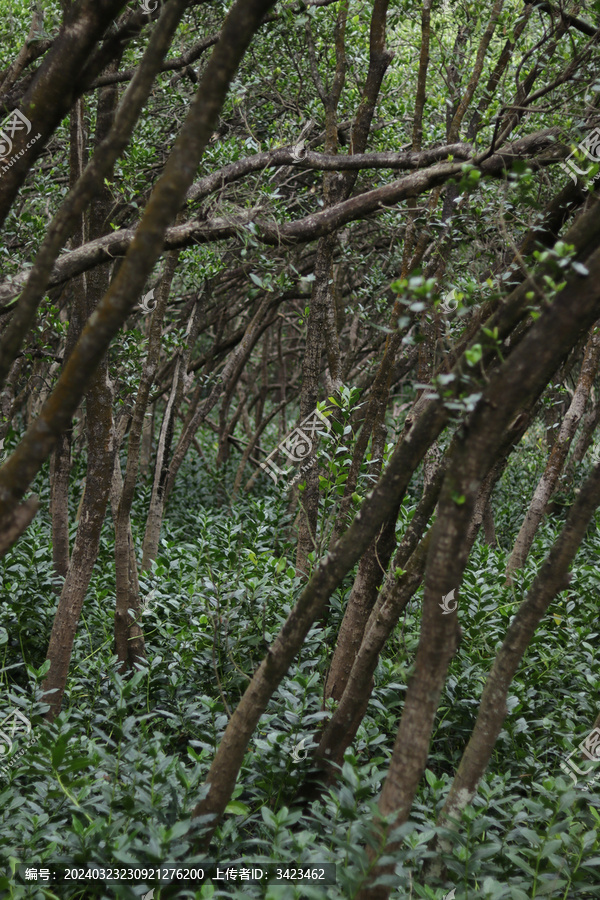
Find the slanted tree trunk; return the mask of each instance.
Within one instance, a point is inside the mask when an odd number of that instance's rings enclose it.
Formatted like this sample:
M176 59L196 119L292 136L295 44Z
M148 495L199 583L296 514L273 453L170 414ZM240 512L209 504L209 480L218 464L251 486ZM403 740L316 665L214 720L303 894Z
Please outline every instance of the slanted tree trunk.
M60 436L56 444L51 462L51 494L53 562L56 573L64 578L67 574L69 563L69 513L68 508L72 428L68 428ZM69 185L72 190L88 162L87 155L88 137L86 132L83 100L78 100L70 116L70 134ZM64 354L64 363L68 359L81 333L84 322L83 312L80 300L85 289L85 275L74 279L68 289L71 297L69 324ZM71 247L80 246L90 238L86 214L82 213L71 237Z
M517 410L538 398L556 368L575 343L582 329L590 329L597 315L600 253L587 237L595 225L594 240L598 241L599 210L592 208L578 225L578 241L587 242L587 253L579 255L589 271L589 278L568 277L566 288L532 326L501 367L491 373L483 396L459 438L468 445L455 462L455 470L447 485L443 510L434 527L443 529L436 542L442 552L437 560L433 540L428 557L436 562L435 578L426 586L424 623L416 672L410 684L395 753L396 758L382 809L385 815L393 810L397 821L406 821L418 783L425 766L431 730L447 667L459 637L454 615L442 617L450 622L440 625L440 599L459 584L466 561L461 550L481 481L493 463L498 446ZM195 843L195 847L207 847L234 789L236 779L253 732L272 695L304 641L313 622L324 612L331 593L365 550L401 498L418 464L448 421L449 412L436 397L424 403L417 416L406 423L404 432L377 486L363 504L358 515L313 574L253 678L230 719L207 776L209 791L193 810L193 817L209 816L207 830ZM493 321L503 339L522 317L527 291L520 285L506 300ZM462 356L452 372L458 376L466 362ZM465 504L456 504L455 498L464 496ZM486 332L477 335L484 346ZM427 674L421 682L421 670Z
M367 622L377 598L377 592L382 582L395 545L395 533L399 507L396 507L388 520L383 525L378 536L361 559L337 638L324 692L325 699L331 698L339 700L344 692L348 677L363 638ZM382 459L387 431L382 424L376 435L376 439L373 444L373 457ZM373 474L380 475L381 463Z
M58 604L46 657L51 663L49 672L43 684L44 700L51 705L46 717L52 722L60 711L67 680L74 639L84 600L98 552L101 531L108 499L113 465L112 424L112 392L109 386L105 363L95 373L86 396L87 412L88 466L83 506L69 567Z
M69 419L85 393L111 342L132 309L144 286L146 279L163 250L166 230L181 208L205 148L214 129L231 81L250 42L273 4L271 0L236 0L225 19L218 41L204 69L199 86L173 150L152 193L151 198L116 276L98 308L97 315L87 322L82 334L38 418L28 429L20 444L0 469L0 534L4 534L5 524L21 501L33 478L52 451L58 435L68 426ZM172 37L166 26L171 14L178 15L185 6L185 0L171 0L162 11L164 26L154 30L149 45L153 50L166 33ZM55 247L42 274L35 264L29 279L40 277L45 288L58 251ZM26 327L41 298L37 289L30 299L35 301L22 318ZM20 324L17 333L10 336L9 346L19 348L22 337ZM138 72L150 69L152 79L157 71L149 58L147 67L140 65ZM0 359L0 381L3 380L3 363Z
M598 398L587 411L583 419L580 434L571 455L568 465L567 481L571 482L576 468L583 460L593 440L595 431L600 423L600 398Z
M39 501L37 495L33 495L4 518L2 531L0 533L0 558L2 558L28 527L39 508Z
M537 627L554 599L569 584L568 570L583 538L593 513L600 504L600 464L586 482L569 512L563 529L509 627L501 647L497 654L486 682L473 731L438 819L438 825L443 825L459 819L464 809L472 800L489 763L494 746L508 712L506 701L510 685ZM429 875L438 875L442 868L437 860L429 870ZM439 844L444 849L450 849L449 841Z
M254 450L256 450L258 459L260 438L264 430L271 420L284 411L288 401L283 401L266 416L258 426L256 431L250 440L242 455L235 478L230 499L230 506L240 490L246 465L250 459Z
M483 522L484 540L486 544L492 547L495 547L497 543L496 531L495 527L492 502L491 503L491 495L485 504L483 512Z
M306 343L302 371L302 387L300 405L300 421L304 420L316 408L321 368L321 360L328 305L332 302L330 284L333 265L333 256L336 239L335 234L321 238L318 245L315 269L315 280L311 300ZM319 489L318 466L312 466L306 473L306 487L301 496L296 557L296 574L300 577L306 578L309 571L308 555L316 549L316 532L318 519ZM317 453L314 446L311 455L306 458L306 464ZM330 146L325 152L335 152Z
M153 312L149 332L148 353L141 377L135 404L129 437L125 478L122 479L118 456L115 461L114 484L116 512L114 516L115 534L116 599L114 632L116 653L122 665L122 672L145 659L145 642L140 624L141 612L136 555L132 537L130 516L137 478L142 434L150 392L158 369L164 315L179 257L179 252L168 253L164 270L157 293L156 307ZM194 307L188 327L188 337L198 319L198 307ZM189 358L184 355L184 366Z
M156 559L160 536L160 531L164 512L166 483L168 472L169 453L172 439L175 415L175 400L182 375L182 360L179 354L173 376L173 381L168 401L165 409L157 446L153 486L143 542L143 555L141 567L142 572L150 570L152 562Z
M69 514L68 510L69 480L71 465L71 440L72 430L68 429L59 437L52 456L50 473L51 481L51 496L50 500L53 562L55 573L64 578L67 573L69 565Z
M152 404L151 410L146 412L142 433L139 470L140 474L144 479L147 475L152 453L152 443L154 431L155 404Z
M509 584L515 571L523 566L526 560L538 527L543 517L548 502L557 485L574 435L584 410L600 361L600 333L596 324L586 346L585 352L578 383L568 411L563 421L553 445L545 470L537 486L507 564L506 577Z
M436 439L448 417L447 410L432 401L419 418L408 426L405 433L409 440L400 440L377 486L363 504L358 515L312 576L245 692L229 722L208 774L209 792L194 809L193 816L211 816L210 824L196 845L206 847L229 800L251 736L273 693L302 645L309 630L316 619L324 613L331 593L359 558L376 535L381 525L392 513L395 506L403 496L409 481L431 442Z
M570 278L566 289L540 317L501 366L489 376L490 380L466 428L458 433L458 443L448 467L428 555L421 632L412 676L409 684L389 770L378 805L381 818L376 819L377 843L367 852L375 861L381 853L393 854L398 845L397 837L388 841L387 834L407 821L418 785L426 765L434 720L449 664L458 644L459 634L456 611L449 616L440 611L440 600L460 586L467 559L464 539L482 481L496 459L503 435L515 419L537 401L549 379L578 339L581 331L592 327L598 312L598 284ZM378 877L391 871L387 862L382 865L375 864L358 896L362 900L387 900L390 886L373 884ZM600 251L596 250L586 261L593 267L600 266Z
M280 301L273 302L268 294L259 305L247 326L242 339L228 359L221 373L219 382L215 384L206 400L201 405L199 394L197 407L186 416L186 421L169 466L165 492L165 500L169 497L178 472L187 451L191 445L200 426L205 420L218 401L222 394L226 392L230 384L236 384L241 372L260 337L273 322L272 308ZM186 370L184 368L181 379Z
M329 326L327 345L330 372L334 387L339 384L341 373L338 344L335 333L335 299L329 283L333 273L333 254L336 238L335 232L319 240L303 373L301 408L301 419L309 414L316 404L322 342L321 332ZM371 17L369 67L362 96L352 124L350 136L350 153L355 154L365 151L382 81L393 55L385 49L386 23L389 0L375 0ZM325 110L326 120L325 153L336 153L338 145L337 110L346 74L345 34L347 7L341 7L338 13L335 36L336 72L330 90L327 95L318 75L313 46L309 46L313 78ZM299 529L296 562L297 574L308 572L308 555L315 546L319 497L318 470L314 467L307 472L306 488L302 495L302 515ZM323 183L325 205L343 200L349 197L356 182L357 172L348 172L340 176L325 174Z
M395 530L399 507L397 507L383 526L377 538L362 557L335 645L334 652L325 687L324 696L339 701L343 695L351 669L364 637L366 626L376 601L378 590L383 580L395 543Z
M355 445L352 458L331 539L331 546L337 541L347 525L352 502L352 495L356 488L361 466L373 431L377 431L377 423L384 423L389 396L391 372L396 353L400 345L401 337L397 331L387 338L383 356L373 383L372 392L362 424ZM391 327L394 327L394 312L396 321L399 310L395 306L391 318Z
M48 691L56 687L56 693L49 695L50 709L47 717L52 720L60 711L76 629L98 551L101 531L109 496L116 448L112 426L112 390L108 378L108 365L105 357L97 369L86 397L86 428L88 463L85 486L80 507L76 540L53 627L47 657L52 663L44 688ZM73 335L69 334L66 357L70 356L86 321L99 304L109 285L108 267L104 265L81 277L76 285L81 288L73 303ZM114 85L103 88L98 98L94 144L97 149L110 130L118 98L118 89ZM112 201L110 190L104 185L92 203L90 214L89 237L93 239L103 235ZM76 160L72 165L79 176L86 165L82 155L83 127L80 122L74 130ZM120 57L108 69L118 71Z
M488 536L492 537L495 543L495 531L493 517L490 506L490 498L493 487L499 478L506 465L507 457L504 457L497 462L490 471L484 480L481 487L475 504L475 508L468 532L467 539L471 545L475 542L477 532L483 526L486 543L490 543ZM486 515L491 517L491 526L488 518L487 525L488 532L485 531L486 525Z
M219 414L218 445L217 457L214 465L218 469L228 460L230 452L231 440L237 424L242 415L246 410L246 404L248 397L244 390L238 391L238 405L230 421L227 421L227 416L237 382L226 393L223 397Z
M314 757L316 763L323 767L327 775L327 783L331 782L338 772L334 765L340 766L343 762L345 752L354 739L366 711L373 687L373 677L381 652L405 608L422 581L430 537L427 533L407 560L402 552L396 555L364 632L364 637L352 662L338 706L322 732ZM401 576L395 576L400 558L406 567Z
M424 492L409 526L398 548L382 589L366 626L363 640L352 667L339 704L330 720L325 724L314 758L328 771L328 780L332 780L337 771L330 763L342 764L345 751L352 742L364 715L373 686L373 677L380 654L406 606L419 586L423 576L430 533L422 537L436 503L445 474L446 462L444 458L439 464ZM516 432L508 436L502 447L503 458L491 471L481 485L473 518L465 537L465 544L469 553L482 521L477 511L485 508L494 486L504 467L511 447L527 428L523 421Z

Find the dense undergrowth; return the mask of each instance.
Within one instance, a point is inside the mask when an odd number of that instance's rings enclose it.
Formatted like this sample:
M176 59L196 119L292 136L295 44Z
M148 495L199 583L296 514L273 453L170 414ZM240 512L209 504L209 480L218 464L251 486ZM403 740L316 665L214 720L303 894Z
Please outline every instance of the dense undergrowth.
M280 488L263 480L253 494L227 504L236 460L215 475L197 457L188 461L171 500L158 558L150 575L141 577L148 665L128 681L120 678L111 648L115 596L112 521L108 515L99 556L78 631L62 714L52 726L43 721L39 700L45 654L57 601L48 515L42 511L0 566L0 669L4 709L19 708L32 721L34 740L0 775L0 895L8 897L143 897L152 884L26 886L22 866L82 865L148 867L166 861L189 865L200 824L189 819L227 719L298 595L300 584L294 575L293 521ZM523 441L493 496L499 547L491 549L478 538L460 592L461 644L451 667L434 733L428 766L396 859L399 885L393 897L468 898L600 897L599 792L573 787L558 765L592 727L600 684L597 612L600 515L596 517L576 558L569 589L557 597L532 643L510 691L509 713L478 796L451 837L444 881L425 886L421 873L435 829L435 820L473 726L485 679L512 615L561 528L560 517L546 520L525 569L510 589L503 584L506 557L541 469L539 449ZM373 699L335 787L307 806L296 798L311 761L293 748L308 749L323 717L322 687L352 578L350 574L332 599L328 620L313 628L301 654L274 695L247 752L234 797L213 841L212 859L229 866L268 863L309 866L328 862L337 864L337 885L325 888L244 885L179 891L180 897L353 897L364 877L374 806L387 769L418 638L420 591L413 600L378 666ZM133 517L134 537L140 549L150 488L139 490ZM71 521L75 517L85 463L79 457L72 476ZM43 471L35 485L47 510L47 471ZM407 522L416 501L410 496L398 525ZM204 446L209 460L215 447Z

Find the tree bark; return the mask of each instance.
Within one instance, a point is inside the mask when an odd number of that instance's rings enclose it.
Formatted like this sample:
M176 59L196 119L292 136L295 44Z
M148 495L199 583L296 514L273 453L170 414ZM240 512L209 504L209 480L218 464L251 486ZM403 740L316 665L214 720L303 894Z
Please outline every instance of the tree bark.
M438 820L438 826L456 821L475 795L477 787L487 768L496 741L508 712L506 701L510 685L537 627L554 599L569 584L568 570L583 538L592 515L600 504L600 465L598 465L584 485L568 515L564 528L511 623L487 679L474 728ZM432 875L441 868L436 865Z
M147 277L163 249L166 229L181 207L199 161L214 129L230 83L252 38L272 4L272 0L236 0L227 17L218 42L207 64L185 122L162 174L154 189L133 241L105 297L87 324L55 387L37 419L28 429L19 446L0 470L0 517L6 517L13 512L31 481L53 448L58 436L67 427L71 417L115 335L131 311L144 286ZM165 13L177 4L165 5Z
M433 723L449 664L458 644L459 634L456 611L450 615L440 614L440 600L460 585L467 558L463 537L473 514L476 497L482 481L497 455L502 436L517 413L535 402L552 375L577 341L582 330L591 327L598 315L600 288L592 280L571 278L566 288L531 328L502 366L491 374L489 384L459 439L445 479L428 555L421 633L412 677L410 681L390 767L379 802L380 819L376 822L380 849L371 851L373 858L385 850L392 854L397 845L395 841L387 842L387 829L381 820L393 814L395 828L407 821L418 784L426 765ZM372 884L387 868L375 865L359 895L360 900L382 900L389 895L389 887ZM600 266L600 251L595 251L589 261Z
M568 466L568 471L567 480L571 482L576 468L583 460L593 440L595 431L600 423L600 399L596 399L584 416L580 434L571 455Z
M140 622L141 612L137 566L132 534L130 516L137 478L143 427L145 422L148 400L158 367L164 315L178 261L179 253L169 253L158 290L158 295L150 324L148 351L137 394L129 436L125 478L121 479L120 462L116 459L114 481L116 496L115 537L116 602L114 631L116 653L122 665L122 672L145 659L145 644ZM188 333L197 317L197 306L188 326ZM153 489L151 507L156 495ZM159 444L159 458L162 452Z
M366 625L377 598L377 592L382 582L396 542L395 532L399 509L399 505L382 527L378 535L361 559L336 642L334 652L324 690L325 699L332 698L339 702L344 692L349 674L364 636ZM387 431L383 425L378 431L373 448L373 455L382 459ZM375 474L380 475L381 465Z
M69 486L69 478L71 466L71 430L67 429L59 438L55 447L51 463L51 518L53 563L56 574L64 578L68 572L70 547L69 542L69 515L68 508Z
M300 407L300 421L304 420L316 408L321 368L321 359L326 322L327 310L331 302L330 282L333 264L333 255L337 236L333 234L320 239L318 244L314 287L311 300L306 343L302 373L302 387ZM309 570L308 555L316 549L316 533L318 518L319 496L319 482L317 465L308 470L306 477L306 487L300 498L300 513L296 554L296 575L307 579ZM314 446L311 455L307 457L306 464L317 454Z
M428 533L421 541L408 559L402 558L405 554L397 554L364 631L364 636L349 670L339 704L323 731L314 755L315 761L325 769L328 783L332 781L337 772L333 765L342 766L345 752L354 739L366 710L373 686L373 677L381 652L407 604L413 596L422 581L430 538ZM400 557L406 568L401 576L395 577Z
M52 534L53 561L56 573L64 578L68 572L70 547L69 542L69 514L68 507L72 428L68 428L60 435L53 453L51 469L52 473L51 488ZM83 100L78 100L70 115L70 141L69 180L71 191L79 178L87 161L87 136L84 117L85 110ZM63 360L67 360L81 333L85 319L81 302L85 289L85 275L77 277L70 286L71 304L71 313L69 317L69 326ZM83 212L73 232L71 243L72 247L82 246L89 238L87 217Z
M186 6L186 0L171 0L162 13L159 27L155 28L136 74L109 126L110 130L104 137L82 175L71 189L52 221L36 257L9 323L0 341L0 388L4 381L9 363L18 351L35 318L36 311L47 289L55 262L64 243L90 201L101 189L116 160L126 147L164 57ZM108 96L116 94L117 88L108 88ZM124 50L122 45L117 60Z
M553 446L544 472L537 486L507 564L506 577L509 584L515 571L524 565L539 525L543 517L548 502L557 485L574 435L583 413L596 374L600 363L600 332L596 330L599 326L595 325L594 330L587 344L577 387L567 413L563 421Z
M66 686L74 639L84 600L98 552L101 531L109 494L113 463L112 418L112 394L108 382L106 370L104 364L96 374L86 395L87 406L88 466L82 512L68 572L62 590L51 634L46 658L52 664L43 685L44 699L51 706L45 717L52 722L60 711Z
M0 226L4 222L30 168L42 152L47 141L69 111L72 105L86 87L81 75L90 58L92 52L110 24L125 5L125 0L85 0L73 7L51 49L38 70L22 101L22 110L32 123L32 131L42 136L24 155L20 156L0 181ZM27 138L25 134L15 141L14 151L15 157L24 146Z

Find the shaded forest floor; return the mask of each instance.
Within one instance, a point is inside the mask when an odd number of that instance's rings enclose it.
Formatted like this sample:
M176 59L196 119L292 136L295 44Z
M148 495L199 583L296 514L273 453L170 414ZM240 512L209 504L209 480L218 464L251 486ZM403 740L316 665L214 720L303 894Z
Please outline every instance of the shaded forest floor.
M24 537L0 563L0 665L4 692L33 722L35 738L0 780L0 890L7 897L140 897L153 885L26 886L23 866L80 865L147 867L166 861L188 866L198 824L188 820L230 714L301 589L293 568L295 541L286 495L264 478L252 494L227 503L237 463L235 458L214 476L196 456L189 459L173 492L156 563L140 581L148 665L129 680L120 678L112 651L115 592L113 522L109 515L76 640L63 710L54 725L42 721L38 699L46 650L57 602L48 512L39 513ZM398 858L400 887L392 896L440 898L455 887L458 898L600 897L600 788L576 789L558 767L595 720L600 682L598 627L600 511L576 557L569 589L558 596L532 642L509 694L509 714L481 789L446 854L446 880L424 887L420 874L436 824L430 810L440 808L471 731L489 667L518 604L561 528L560 516L546 519L525 569L511 588L504 585L506 558L541 470L543 455L528 438L514 455L493 497L498 548L476 541L461 589L459 618L463 633L436 723L428 766ZM418 637L421 592L416 593L378 666L372 700L337 785L307 807L295 798L310 767L312 736L327 713L322 704L323 684L353 576L351 572L331 601L328 621L312 629L300 656L272 698L246 758L232 802L214 840L214 860L228 866L271 863L294 865L337 864L337 885L326 888L232 885L215 891L215 897L353 897L367 867L366 849L375 804L387 768ZM139 552L150 486L139 491L133 510L133 533ZM72 475L71 514L73 529L86 464L77 456ZM46 511L48 473L43 469L35 485ZM417 495L408 497L399 517L399 529L410 519ZM212 897L214 888L207 885L179 896ZM210 441L203 446L209 462L216 452Z

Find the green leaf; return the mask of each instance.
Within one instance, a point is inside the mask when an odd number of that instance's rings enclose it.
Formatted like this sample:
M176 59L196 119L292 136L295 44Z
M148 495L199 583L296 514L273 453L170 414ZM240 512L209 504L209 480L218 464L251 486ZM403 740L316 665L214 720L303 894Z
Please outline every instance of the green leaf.
M425 775L426 779L431 788L435 788L437 780L434 774L429 769L425 769Z
M227 814L246 816L250 814L250 808L245 804L240 801L233 800L228 803L226 807L225 812Z
M476 343L470 348L465 351L465 357L469 366L474 366L478 364L482 358L483 353L481 344Z
M54 769L58 768L64 757L66 751L68 736L66 735L61 735L58 739L52 750L52 765Z
M273 830L277 830L278 826L278 822L275 816L268 807L264 806L261 809L261 814L264 821L267 826Z

